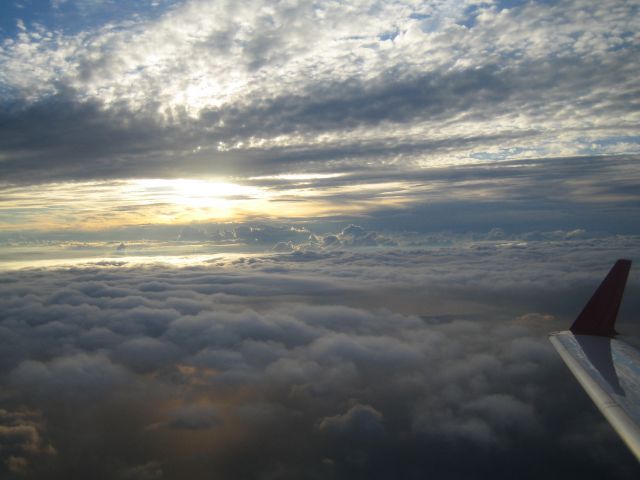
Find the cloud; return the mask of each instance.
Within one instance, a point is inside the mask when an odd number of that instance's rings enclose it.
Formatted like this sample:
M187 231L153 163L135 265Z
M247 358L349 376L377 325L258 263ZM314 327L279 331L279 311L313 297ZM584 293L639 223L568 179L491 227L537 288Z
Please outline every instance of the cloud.
M6 467L10 472L20 475L27 475L30 471L30 462L45 461L47 457L57 454L55 448L47 442L44 422L39 412L21 409L14 411L0 409L0 453Z
M170 414L172 418L168 424L168 428L195 430L212 428L220 424L220 421L216 412L216 411L209 406L193 405L179 408Z
M466 164L477 158L557 157L594 153L637 153L635 61L637 46L636 7L623 1L593 6L571 1L560 6L538 1L507 9L493 4L446 2L421 6L412 2L364 2L351 6L297 2L274 5L257 1L239 5L228 2L188 1L155 15L133 17L71 33L30 25L1 45L2 89L7 93L0 125L3 179L14 182L162 176L237 175L316 170L342 171L370 166L409 169L446 163Z
M392 240L372 231L367 231L363 228L359 226L351 224L343 229L337 238L342 246L378 246L382 245L387 246L391 246L396 243ZM332 239L329 242L334 243Z
M318 476L385 478L392 471L464 476L474 471L507 476L517 465L529 479L569 464L588 479L609 471L619 478L633 478L636 465L577 384L566 382L571 378L546 339L547 332L567 326L611 264L607 258L638 252L637 241L610 238L567 238L564 234L523 244L492 233L485 239L443 247L405 247L255 254L238 263L236 255L214 263L172 267L152 264L88 265L64 269L7 271L0 285L3 317L0 326L0 381L14 412L23 404L42 410L36 428L26 421L4 422L17 447L2 452L6 468L20 468L28 445L40 451L52 444L58 453L33 474L45 477L45 468L55 473L78 461L73 452L106 452L100 459L77 463L78 471L136 478L148 473L165 478L221 476L299 475L309 471ZM639 281L632 273L619 328L628 334ZM346 235L363 236L364 229L350 226ZM599 433L580 438L590 424ZM599 452L585 458L584 450ZM68 436L69 428L81 434Z
M350 408L346 413L323 418L318 426L321 431L330 433L333 432L341 434L346 433L367 436L379 434L384 432L383 419L383 415L374 408L368 405L361 405L357 404Z
M24 360L10 373L15 384L45 398L49 394L53 393L62 397L72 397L76 399L86 396L90 398L97 399L112 389L127 382L128 378L127 372L112 364L108 359L101 355L89 355L82 353L80 354L58 357L49 362L43 362L32 360Z
M290 240L289 242L279 242L274 246L273 251L278 252L290 252L294 250L294 248L293 244Z
M36 258L55 245L42 242L67 242L62 256L113 256L115 243L105 250L104 241L125 242L128 256L168 255L181 250L186 255L194 252L186 244L211 244L201 253L224 252L271 249L279 242L292 242L294 249L304 244L306 249L358 245L390 246L396 234L411 232L438 234L444 232L485 234L494 229L494 235L504 231L506 239L514 234L547 235L555 230L567 235L622 234L638 234L638 204L640 199L634 186L640 179L636 168L637 158L632 156L583 157L482 162L474 165L407 170L392 168L366 168L342 174L297 179L254 177L242 185L222 185L230 191L252 191L251 198L231 196L216 197L216 189L223 188L215 182L184 180L102 182L53 184L26 187L8 186L3 189L6 202L0 216L3 231L0 239L10 243L40 242ZM338 237L349 224L363 228L370 236L354 236L352 231ZM228 209L229 219L216 219L221 207ZM151 241L175 242L160 249Z
M172 365L179 356L179 353L174 345L167 344L154 338L144 337L142 338L135 338L121 343L118 348L114 351L113 356L116 361L125 365L136 373L154 372L166 365Z
M147 463L127 468L122 470L119 477L123 480L156 480L164 478L162 467L160 462L155 461L151 461Z

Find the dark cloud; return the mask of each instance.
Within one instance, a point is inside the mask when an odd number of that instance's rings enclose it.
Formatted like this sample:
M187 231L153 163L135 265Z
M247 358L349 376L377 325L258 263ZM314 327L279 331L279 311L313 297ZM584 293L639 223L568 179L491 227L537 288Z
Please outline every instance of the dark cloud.
M125 109L120 111L106 110L95 102L77 102L73 93L66 91L34 105L23 108L19 107L4 109L0 117L0 147L10 161L3 162L3 175L6 179L13 178L20 183L29 182L28 177L43 171L43 165L50 165L49 175L36 179L41 182L62 179L115 178L122 177L123 168L135 176L136 161L142 155L151 160L147 167L160 157L165 160L176 152L170 146L185 145L167 131L163 131L152 119L144 115L138 115ZM88 162L93 172L83 171Z
M56 455L56 450L51 444L47 443L44 422L39 412L28 410L23 408L15 411L8 411L0 408L0 453L4 462L4 467L10 473L29 476L30 472L30 465L34 462L46 462L50 456Z

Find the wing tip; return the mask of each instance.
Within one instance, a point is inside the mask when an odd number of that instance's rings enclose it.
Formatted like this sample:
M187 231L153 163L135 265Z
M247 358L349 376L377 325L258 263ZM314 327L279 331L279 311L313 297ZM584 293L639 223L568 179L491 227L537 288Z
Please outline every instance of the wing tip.
M576 319L571 327L570 331L575 334L603 336L611 337L617 334L614 328L632 261L628 259L618 259Z

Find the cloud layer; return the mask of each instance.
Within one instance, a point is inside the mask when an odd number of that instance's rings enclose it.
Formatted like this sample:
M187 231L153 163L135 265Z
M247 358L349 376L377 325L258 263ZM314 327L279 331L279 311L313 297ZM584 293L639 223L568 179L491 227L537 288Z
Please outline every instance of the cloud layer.
M376 231L408 232L485 232L497 227L510 234L535 231L574 230L579 229L602 233L639 234L640 195L636 186L640 181L637 156L580 157L486 162L472 165L411 170L390 167L361 169L339 174L254 176L239 183L199 180L139 180L8 186L0 189L4 201L0 209L0 229L3 239L21 237L82 240L90 239L135 241L152 239L192 241L208 240L223 243L243 239L248 243L266 243L270 240L299 243L311 234L337 233L351 223Z
M566 326L610 265L609 259L638 249L622 242L617 248L609 241L577 240L572 244L540 241L526 249L498 242L482 246L372 251L345 250L220 258L207 265L178 268L156 265L87 266L66 269L13 271L3 276L0 360L3 404L1 446L5 474L23 472L39 478L82 476L137 478L238 478L295 478L301 475L317 478L412 478L426 473L439 478L511 476L515 467L526 479L564 472L569 476L633 478L636 464L569 374L546 340L546 332ZM620 329L629 333L629 313L637 309L637 274L632 275Z

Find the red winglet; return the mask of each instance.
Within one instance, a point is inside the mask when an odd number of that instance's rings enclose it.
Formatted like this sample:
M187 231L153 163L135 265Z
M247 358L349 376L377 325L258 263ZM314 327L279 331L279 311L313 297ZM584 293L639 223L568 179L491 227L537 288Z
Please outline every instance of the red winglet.
M616 335L614 327L631 264L630 260L621 259L616 262L575 321L570 329L574 334L608 336L610 337Z

